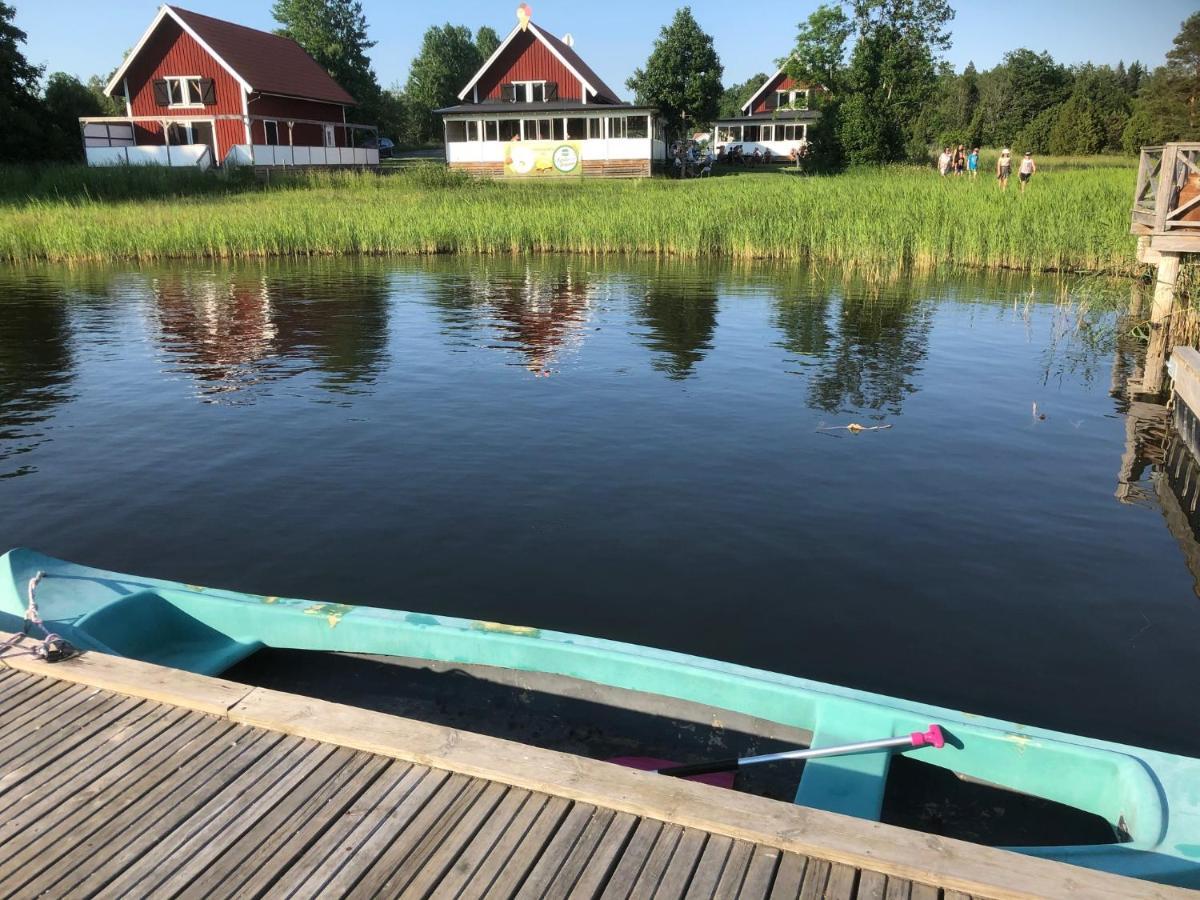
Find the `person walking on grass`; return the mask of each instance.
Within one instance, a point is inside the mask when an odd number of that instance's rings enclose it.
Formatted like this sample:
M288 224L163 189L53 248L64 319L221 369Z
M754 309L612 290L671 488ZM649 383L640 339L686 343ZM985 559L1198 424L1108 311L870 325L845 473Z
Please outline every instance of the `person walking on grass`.
M1018 172L1021 193L1025 192L1026 186L1030 180L1033 174L1037 171L1037 167L1031 152L1026 152L1020 164Z
M979 152L980 154L979 148L975 147L967 157L967 164L969 173L972 179L977 178L978 174Z
M1004 148L1002 151L997 163L997 177L1001 190L1007 191L1008 184L1012 171L1012 160L1010 148Z
M939 174L943 177L947 176L951 165L952 159L949 147L944 147L941 154L938 159L938 164Z
M966 168L966 150L964 145L960 144L954 154L954 173L957 175L965 174Z

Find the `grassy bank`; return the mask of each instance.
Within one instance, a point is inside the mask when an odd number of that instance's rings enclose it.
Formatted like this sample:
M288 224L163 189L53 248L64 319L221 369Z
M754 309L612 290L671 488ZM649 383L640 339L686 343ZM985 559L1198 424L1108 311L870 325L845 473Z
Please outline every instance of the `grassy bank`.
M550 252L633 253L688 257L774 258L875 269L903 267L928 271L952 266L1122 273L1134 268L1134 242L1127 231L1134 176L1132 164L1091 166L1046 161L1027 194L1000 193L993 178L941 179L928 170L901 168L855 171L826 179L749 171L700 181L582 181L549 183L475 182L432 167L387 177L338 172L273 179L270 186L185 172L67 170L15 173L0 189L0 259L70 261L320 255L349 253L402 254Z

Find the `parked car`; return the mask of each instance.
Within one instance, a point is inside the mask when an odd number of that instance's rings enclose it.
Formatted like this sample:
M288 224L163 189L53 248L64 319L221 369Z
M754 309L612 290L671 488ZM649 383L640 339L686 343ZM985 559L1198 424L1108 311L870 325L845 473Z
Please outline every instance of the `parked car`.
M392 158L396 146L392 140L382 137L368 137L363 142L361 146L366 149L377 149L381 159Z

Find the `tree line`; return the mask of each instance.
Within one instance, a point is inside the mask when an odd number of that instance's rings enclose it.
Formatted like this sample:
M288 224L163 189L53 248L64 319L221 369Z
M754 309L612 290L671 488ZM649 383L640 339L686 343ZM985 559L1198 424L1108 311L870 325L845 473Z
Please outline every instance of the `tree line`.
M954 12L947 0L848 0L821 6L800 24L792 53L778 63L796 78L828 89L813 99L823 116L808 132L823 166L927 160L933 146L1012 146L1015 150L1069 155L1134 152L1141 146L1176 140L1200 140L1200 12L1183 22L1164 65L1150 71L1140 63L1062 65L1045 52L1013 49L992 69L977 71L972 63L957 73L942 56L950 46ZM373 46L360 0L275 0L272 9L279 33L294 39L361 103L355 118L406 145L434 144L442 137L437 109L457 104L459 91L502 42L494 28L446 24L427 29L405 83L382 89L366 55ZM0 0L0 112L7 126L0 134L0 161L81 159L78 117L123 114L123 108L102 93L108 77L92 76L86 83L60 71L49 76L25 59L21 47L27 36L14 26L14 7ZM733 117L769 76L766 72L728 87L714 38L703 30L689 7L681 7L663 27L646 62L626 83L638 103L658 108L672 137L708 128L717 117Z

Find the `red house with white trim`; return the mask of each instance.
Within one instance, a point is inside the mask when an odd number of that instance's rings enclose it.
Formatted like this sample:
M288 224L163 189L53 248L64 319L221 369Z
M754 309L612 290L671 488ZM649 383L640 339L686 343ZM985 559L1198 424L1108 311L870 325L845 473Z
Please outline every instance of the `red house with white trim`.
M458 95L461 104L439 110L444 122L447 165L453 168L490 176L521 177L592 175L635 177L650 176L653 164L666 160L662 126L655 109L623 103L616 94L577 53L570 35L560 39L532 22L528 6L521 5L518 24Z
M787 158L807 147L809 126L819 118L820 113L809 106L813 95L824 90L821 86L796 81L783 67L768 78L743 106L739 116L721 119L714 123L714 150L724 147L727 151L739 145L746 156L752 155L756 149L778 158Z
M361 147L364 131L374 135L375 128L349 123L356 100L293 40L164 4L107 86L106 94L125 103L126 117L80 120L89 165L158 164L177 166L241 164L268 165L378 165L378 151Z

